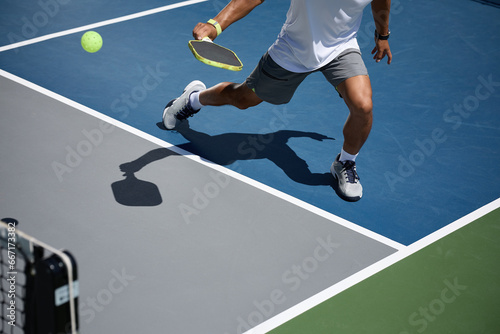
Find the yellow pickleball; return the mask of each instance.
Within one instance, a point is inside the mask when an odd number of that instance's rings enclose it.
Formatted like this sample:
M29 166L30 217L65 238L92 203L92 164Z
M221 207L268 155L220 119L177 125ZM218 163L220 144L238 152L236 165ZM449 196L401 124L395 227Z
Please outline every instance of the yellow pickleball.
M90 53L94 53L100 50L103 44L103 42L102 38L99 33L98 33L94 31L88 31L82 36L81 40L81 44L84 50Z

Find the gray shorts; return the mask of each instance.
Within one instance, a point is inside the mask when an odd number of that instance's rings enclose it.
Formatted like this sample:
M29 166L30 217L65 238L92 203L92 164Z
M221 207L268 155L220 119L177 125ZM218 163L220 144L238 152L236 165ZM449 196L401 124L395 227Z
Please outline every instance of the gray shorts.
M255 92L260 99L272 104L284 104L289 102L300 84L309 74L320 71L331 84L336 88L340 83L349 78L360 75L368 75L368 72L362 59L360 51L356 49L347 49L336 58L328 64L312 72L298 73L291 72L281 67L271 58L267 52L265 53L256 67L246 80L246 84Z

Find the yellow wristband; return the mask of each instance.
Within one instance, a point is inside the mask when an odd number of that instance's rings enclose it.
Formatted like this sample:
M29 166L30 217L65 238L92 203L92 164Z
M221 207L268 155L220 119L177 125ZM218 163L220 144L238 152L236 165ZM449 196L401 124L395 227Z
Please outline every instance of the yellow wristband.
M218 37L222 32L222 31L221 27L219 23L213 19L210 19L206 22L212 25L216 28L217 34Z

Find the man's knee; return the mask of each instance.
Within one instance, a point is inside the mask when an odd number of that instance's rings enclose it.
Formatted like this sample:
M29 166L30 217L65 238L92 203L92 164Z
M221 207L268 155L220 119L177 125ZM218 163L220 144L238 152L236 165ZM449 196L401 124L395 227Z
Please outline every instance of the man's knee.
M372 98L372 93L370 81L368 76L360 75L362 76L358 76L352 77L346 80L337 87L341 95L349 108L350 112L353 113L363 115L371 115L373 107Z
M357 101L354 104L352 111L363 115L368 115L372 113L373 107L373 103L371 97L364 97L362 98L361 98Z
M372 115L373 106L372 97L368 95L364 96L362 95L358 95L353 97L353 96L348 100L344 99L349 109L350 113L357 116L368 117Z

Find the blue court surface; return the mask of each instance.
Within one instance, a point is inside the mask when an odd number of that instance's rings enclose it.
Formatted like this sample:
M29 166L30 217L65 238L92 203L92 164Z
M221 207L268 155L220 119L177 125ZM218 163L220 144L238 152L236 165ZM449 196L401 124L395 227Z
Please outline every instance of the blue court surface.
M233 107L206 107L177 131L167 131L160 126L163 109L167 102L178 96L190 81L197 79L211 86L223 81L242 82L254 68L261 56L274 41L285 18L290 1L268 0L219 36L217 42L235 51L244 64L242 72L232 72L208 66L196 60L186 45L194 25L215 16L227 3L219 0L177 2L154 0L137 1L123 0L98 1L44 0L37 2L22 0L0 0L0 68L2 75L22 81L97 112L102 117L136 130L136 134L174 145L187 156L198 156L226 169L253 184L321 215L339 218L390 241L401 248L409 246L500 197L500 7L493 1L451 0L392 0L390 45L393 55L393 64L375 63L371 57L374 25L369 5L365 12L358 39L373 87L374 125L369 138L356 161L364 192L363 198L357 203L345 202L337 196L329 169L343 142L341 130L349 112L343 101L321 74L310 75L299 88L289 104L277 106L265 103L249 110L239 110ZM98 53L85 53L80 44L81 34L92 29L103 37L104 45ZM160 154L144 163L149 169L160 163L167 163L166 156ZM129 157L130 161L140 159L145 152ZM183 178L192 177L179 171ZM116 150L128 150L118 146Z

